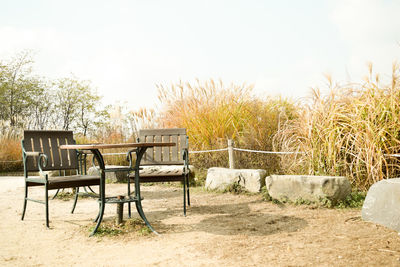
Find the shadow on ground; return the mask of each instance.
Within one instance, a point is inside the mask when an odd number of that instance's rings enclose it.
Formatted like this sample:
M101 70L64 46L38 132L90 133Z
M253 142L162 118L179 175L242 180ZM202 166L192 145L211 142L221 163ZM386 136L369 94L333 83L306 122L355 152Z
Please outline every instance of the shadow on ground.
M220 235L235 235L264 236L284 232L294 232L307 226L307 222L303 219L292 216L279 215L269 212L261 210L256 211L252 211L249 206L254 204L265 205L262 201L249 201L251 202L216 205L201 205L194 206L189 209L186 217L182 217L182 209L171 209L164 211L145 212L150 220L154 228L161 233L205 232Z

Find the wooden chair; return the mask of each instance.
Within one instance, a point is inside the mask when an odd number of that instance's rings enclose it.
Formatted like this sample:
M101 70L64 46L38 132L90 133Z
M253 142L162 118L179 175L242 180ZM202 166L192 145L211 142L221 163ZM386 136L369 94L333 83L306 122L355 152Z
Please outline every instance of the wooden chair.
M56 131L46 130L42 131L30 130L25 130L22 142L22 149L24 169L25 185L25 193L23 209L21 220L24 219L26 208L27 200L43 204L45 204L46 209L46 226L49 227L49 222L48 191L53 189L74 188L78 188L82 186L89 186L100 185L100 177L80 174L79 169L79 165L78 154L76 150L63 150L58 147L65 144L75 144L72 131ZM43 186L45 194L44 201L40 200L32 199L28 197L28 188L34 186ZM75 171L77 175L73 175L54 177L50 176L46 171L71 171ZM29 176L29 172L39 172L40 176ZM77 200L78 194L76 194L72 211L74 210Z
M157 147L148 149L143 157L141 162L140 179L140 183L168 182L175 181L179 181L183 183L183 207L184 215L186 215L186 204L190 206L189 183L190 168L189 167L188 138L185 128L173 128L169 129L144 129L139 131L139 135L138 142L173 142L177 145L170 147ZM134 174L129 177L134 180ZM167 168L162 167L167 166Z

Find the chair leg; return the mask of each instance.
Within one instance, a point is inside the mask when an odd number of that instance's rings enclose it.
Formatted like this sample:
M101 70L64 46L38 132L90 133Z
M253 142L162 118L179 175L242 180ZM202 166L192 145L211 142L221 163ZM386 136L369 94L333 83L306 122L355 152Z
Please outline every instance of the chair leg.
M71 215L74 211L77 203L79 192L79 188L78 186L75 190L75 197L73 205L71 212Z
M186 176L187 186L187 201L189 207L190 205L190 201L189 186L189 176Z
M28 191L28 187L26 183L25 184L25 193L24 200L23 209L22 213L21 220L24 220L25 213L27 204Z
M48 192L47 183L45 186L45 198L46 214L46 227L49 228L49 212L48 197Z

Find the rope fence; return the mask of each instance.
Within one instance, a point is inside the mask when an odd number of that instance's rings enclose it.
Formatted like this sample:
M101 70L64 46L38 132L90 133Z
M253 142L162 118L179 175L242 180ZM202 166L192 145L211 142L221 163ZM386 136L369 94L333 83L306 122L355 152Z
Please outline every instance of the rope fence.
M217 152L228 151L229 157L229 162L230 168L234 168L235 163L234 155L233 151L247 152L252 153L273 154L277 155L278 154L284 155L297 154L306 154L306 152L299 152L271 151L253 150L249 149L237 148L232 145L234 144L233 140L228 139L228 147L220 149L203 150L195 151L189 151L189 153L193 154L206 153ZM105 153L101 155L107 156L118 155L126 155L126 153ZM0 163L7 163L22 162L22 160L8 160L4 161L0 161ZM385 157L396 157L400 158L400 154L384 154Z
M278 154L284 155L295 154L304 154L307 152L291 152L271 151L254 150L248 149L236 148L235 149L233 140L228 139L228 147L226 148L209 150L193 151L189 151L189 153L193 154L202 153L217 152L224 151L228 151L229 164L229 168L234 169L235 167L235 159L233 151L247 152L254 153L273 154L277 155Z

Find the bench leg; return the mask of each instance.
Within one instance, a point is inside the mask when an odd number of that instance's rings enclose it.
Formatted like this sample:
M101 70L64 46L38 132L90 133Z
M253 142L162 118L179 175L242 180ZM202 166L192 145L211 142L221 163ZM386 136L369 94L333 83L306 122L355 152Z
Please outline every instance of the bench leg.
M186 176L187 188L187 200L188 206L190 206L190 202L189 187L189 175Z
M27 204L28 191L28 187L25 181L25 193L24 200L23 209L22 213L21 220L24 220L25 213Z
M78 186L75 190L75 197L73 205L71 212L71 214L74 213L75 208L77 203L79 192L79 188Z
M184 176L183 189L183 204L184 216L186 216L186 187L187 183L186 179L187 181L186 175Z

